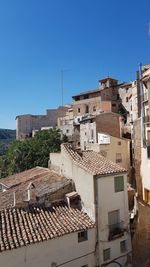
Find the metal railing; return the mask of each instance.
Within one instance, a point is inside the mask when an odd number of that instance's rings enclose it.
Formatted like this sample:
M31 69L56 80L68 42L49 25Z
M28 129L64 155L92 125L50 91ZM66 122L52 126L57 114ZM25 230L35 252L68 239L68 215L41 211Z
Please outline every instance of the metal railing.
M143 93L142 97L142 101L147 101L148 99L148 92L144 93Z
M112 240L118 238L123 235L125 230L124 227L124 223L123 221L115 224L108 225L109 229L109 240Z

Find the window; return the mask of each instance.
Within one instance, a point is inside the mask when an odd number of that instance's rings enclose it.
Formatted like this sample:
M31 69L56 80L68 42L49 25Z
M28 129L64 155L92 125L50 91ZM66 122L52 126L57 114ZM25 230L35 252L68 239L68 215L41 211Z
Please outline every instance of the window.
M114 177L114 184L115 192L119 192L124 191L124 181L123 176L116 176L118 177Z
M88 237L87 230L79 232L78 233L78 242L82 242L88 240Z
M85 105L85 113L89 113L89 109L88 105Z
M66 129L66 133L69 133L69 129Z
M126 252L127 248L126 244L126 240L124 240L120 242L120 251L121 253Z
M78 113L80 113L80 108L78 108Z
M128 97L126 97L126 102L128 102Z
M112 107L116 107L116 104L114 103L113 102Z
M93 112L97 111L96 110L96 106L93 106Z
M121 141L119 141L118 143L119 147L121 145Z
M122 161L122 157L121 153L116 153L116 163L121 163Z
M105 261L110 259L110 248L103 250L103 260Z

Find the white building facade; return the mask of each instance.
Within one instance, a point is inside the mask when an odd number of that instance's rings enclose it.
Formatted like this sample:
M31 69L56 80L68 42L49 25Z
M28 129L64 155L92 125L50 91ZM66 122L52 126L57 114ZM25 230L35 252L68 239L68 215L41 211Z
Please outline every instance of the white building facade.
M127 175L124 169L113 163L107 160L95 152L91 151L87 151L82 154L75 152L64 144L62 147L61 153L50 153L50 167L54 169L69 178L71 178L75 181L76 190L81 197L83 210L85 210L90 217L96 222L97 228L97 261L98 266L106 266L106 264L111 267L116 266L115 260L122 266L132 266L131 259L132 252L131 251L131 241L129 223L128 197L127 194Z

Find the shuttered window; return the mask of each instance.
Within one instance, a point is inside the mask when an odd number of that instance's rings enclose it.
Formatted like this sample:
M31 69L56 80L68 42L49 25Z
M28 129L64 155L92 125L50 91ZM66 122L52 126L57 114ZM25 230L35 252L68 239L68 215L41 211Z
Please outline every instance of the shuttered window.
M118 177L114 177L114 184L115 192L119 192L124 191L124 181L123 176L116 176Z

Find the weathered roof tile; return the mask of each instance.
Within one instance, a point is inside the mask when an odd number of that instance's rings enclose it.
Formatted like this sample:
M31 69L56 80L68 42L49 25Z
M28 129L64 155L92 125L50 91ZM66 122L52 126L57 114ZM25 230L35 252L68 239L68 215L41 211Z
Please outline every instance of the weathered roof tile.
M74 162L76 164L82 168L83 169L89 172L93 175L108 175L116 173L122 173L127 171L122 167L108 160L104 157L99 154L99 153L92 151L83 151L80 153L73 149L71 145L67 143L61 145L62 147L62 151L65 151L68 155Z
M36 207L31 207L27 209L21 209L15 208L11 209L7 209L0 211L0 220L1 224L0 231L0 252L5 250L9 250L20 247L30 244L39 242L54 238L70 233L87 229L93 228L95 225L93 221L83 212L72 208L68 208L65 203L60 203L48 208Z

